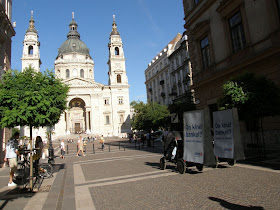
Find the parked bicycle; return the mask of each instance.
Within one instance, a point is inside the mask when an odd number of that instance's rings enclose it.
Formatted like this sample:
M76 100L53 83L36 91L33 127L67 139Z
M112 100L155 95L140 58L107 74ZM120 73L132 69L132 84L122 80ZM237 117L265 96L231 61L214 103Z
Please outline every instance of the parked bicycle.
M31 190L33 190L33 188L37 188L39 189L44 179L52 177L53 172L53 168L51 164L47 163L35 164L34 162L33 167L33 186ZM30 178L30 160L29 162L28 154L30 154L30 150L25 150L22 150L23 157L23 161L19 161L18 164L17 170L18 168L18 170L16 174L16 179L18 179L21 181L21 185L23 185L27 186L29 182ZM36 151L36 149L33 150Z

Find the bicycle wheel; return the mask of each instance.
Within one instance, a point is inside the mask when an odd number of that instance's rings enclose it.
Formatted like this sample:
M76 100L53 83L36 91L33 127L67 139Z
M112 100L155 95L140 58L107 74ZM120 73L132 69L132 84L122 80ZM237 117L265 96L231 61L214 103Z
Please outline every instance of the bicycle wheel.
M51 164L47 163L41 163L43 164L39 164L38 169L38 171L39 175L45 178L50 178L52 176L53 172L53 168Z

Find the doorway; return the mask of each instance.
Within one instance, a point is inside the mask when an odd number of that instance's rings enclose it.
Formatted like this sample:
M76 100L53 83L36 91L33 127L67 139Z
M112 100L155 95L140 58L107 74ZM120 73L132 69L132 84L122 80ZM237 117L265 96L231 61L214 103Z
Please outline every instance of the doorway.
M80 131L80 123L75 123L75 133L79 133Z

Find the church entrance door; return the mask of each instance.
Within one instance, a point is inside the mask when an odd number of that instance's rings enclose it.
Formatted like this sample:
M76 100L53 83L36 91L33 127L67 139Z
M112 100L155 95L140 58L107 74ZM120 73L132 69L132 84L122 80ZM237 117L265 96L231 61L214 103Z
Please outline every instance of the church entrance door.
M75 133L79 133L80 131L80 123L75 123Z

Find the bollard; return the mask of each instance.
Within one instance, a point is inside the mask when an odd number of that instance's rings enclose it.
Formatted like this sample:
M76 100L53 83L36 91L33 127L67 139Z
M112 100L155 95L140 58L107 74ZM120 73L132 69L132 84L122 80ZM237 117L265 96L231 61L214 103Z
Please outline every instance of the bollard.
M68 143L67 145L67 155L68 153Z
M153 149L154 147L154 143L155 141L153 139Z
M109 153L110 151L110 143L109 145Z
M125 150L125 145L124 147L124 152Z
M141 148L141 139L139 139L139 151Z
M135 149L136 147L136 139L134 140L135 144Z
M77 153L78 151L78 144L77 146Z
M84 147L84 152L86 152L86 144Z
M95 154L95 150L94 145L93 143L93 154Z
M119 143L119 151L120 149L120 141Z

